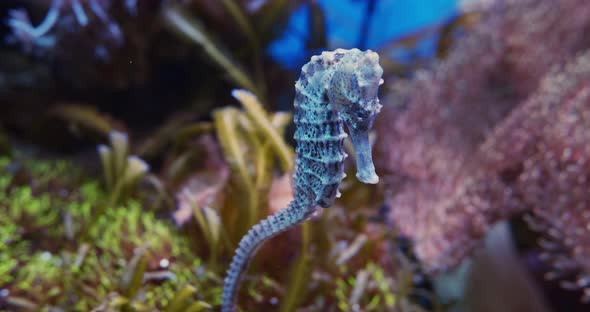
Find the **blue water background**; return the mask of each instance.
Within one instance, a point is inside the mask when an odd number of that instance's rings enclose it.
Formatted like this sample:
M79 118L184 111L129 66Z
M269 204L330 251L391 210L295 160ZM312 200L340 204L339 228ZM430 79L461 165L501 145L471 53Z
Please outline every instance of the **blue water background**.
M369 25L368 38L366 38L366 48L376 50L398 38L426 27L442 23L456 16L458 12L457 0L378 0ZM326 33L329 49L357 47L361 36L362 24L365 18L368 1L358 0L318 0L326 19ZM291 15L287 28L283 36L271 43L267 50L271 57L284 66L291 69L300 67L316 51L305 51L305 43L310 34L308 28L309 12L308 5L302 5ZM432 36L420 43L416 52L425 57L429 57L433 55L435 47L436 37Z

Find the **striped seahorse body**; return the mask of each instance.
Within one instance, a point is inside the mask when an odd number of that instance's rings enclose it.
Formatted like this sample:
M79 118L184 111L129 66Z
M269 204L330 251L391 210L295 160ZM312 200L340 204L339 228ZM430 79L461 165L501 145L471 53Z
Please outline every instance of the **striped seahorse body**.
M378 55L371 51L362 52L357 49L348 50L338 49L332 52L324 52L319 56L313 56L310 62L303 66L299 80L295 84L296 89L294 122L296 126L295 139L297 143L294 179L294 200L284 209L255 225L241 240L226 276L222 301L222 312L235 311L235 303L240 279L254 253L261 244L276 235L306 220L320 207L328 208L338 195L338 188L344 176L344 161L347 156L344 150L344 140L347 136L343 124L347 125L357 157L357 178L364 183L377 183L378 179L372 160L368 134L381 107L377 95L378 86L382 83L382 70L378 63Z

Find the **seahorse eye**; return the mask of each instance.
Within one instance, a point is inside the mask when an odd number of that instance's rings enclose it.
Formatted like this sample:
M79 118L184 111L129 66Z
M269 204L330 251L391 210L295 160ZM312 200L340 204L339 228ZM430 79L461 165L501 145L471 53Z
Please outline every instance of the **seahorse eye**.
M362 109L356 110L354 114L358 121L361 121L367 118L368 116L368 112Z

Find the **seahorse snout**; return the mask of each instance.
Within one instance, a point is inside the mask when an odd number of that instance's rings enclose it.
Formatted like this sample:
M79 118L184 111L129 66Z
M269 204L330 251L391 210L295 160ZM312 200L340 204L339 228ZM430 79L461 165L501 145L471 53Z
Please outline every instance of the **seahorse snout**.
M362 170L357 170L357 172L356 176L358 180L364 183L369 184L376 184L379 182L379 178L377 174L375 172L374 166L370 166L373 167L372 170L369 168L365 168Z
M369 140L369 131L357 131L350 129L351 138L356 155L357 171L356 177L360 181L367 184L375 184L379 182L379 178L375 171L375 167L373 163L372 157L371 146Z

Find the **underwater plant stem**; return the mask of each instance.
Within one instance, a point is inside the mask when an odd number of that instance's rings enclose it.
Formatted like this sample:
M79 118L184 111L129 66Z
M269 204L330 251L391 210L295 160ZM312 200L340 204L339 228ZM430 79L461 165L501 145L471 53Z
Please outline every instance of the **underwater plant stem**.
M166 307L164 312L169 312L186 311L187 305L188 300L195 294L196 290L193 286L187 285L177 292L177 293Z
M302 223L301 228L301 240L302 240L300 253L303 255L309 255L309 249L311 241L311 233L312 235L310 224L306 223Z
M289 3L289 0L274 0L276 1L271 1L265 6L267 7L266 12L262 17L258 28L268 33L264 33L265 39L268 35L268 38L273 29L273 24L277 21L281 14L285 10Z
M279 311L282 312L288 312L296 310L297 305L303 297L307 288L307 284L311 271L310 269L312 260L310 255L307 252L303 254L300 254L291 266L287 291L281 303ZM305 223L301 224L305 226Z
M311 272L310 267L312 261L309 249L311 241L311 225L308 223L301 223L301 237L302 241L301 246L301 250L299 254L291 267L288 284L287 291L281 303L279 311L282 312L287 312L295 310L296 306L302 298L307 286L306 281L308 281Z
M243 71L221 51L205 31L204 27L195 19L190 17L178 7L170 6L163 9L163 15L166 22L177 31L202 47L212 60L225 70L232 79L240 86L247 89L252 90L259 95L260 92L255 84L249 79L247 74Z
M221 0L222 3L230 15L232 16L239 28L244 34L247 39L252 51L252 59L255 70L256 84L263 103L266 103L266 87L260 41L251 22L240 7L240 5L234 0Z
M221 0L221 2L228 12L236 22L238 24L239 28L245 35L248 39L251 44L257 44L258 40L253 27L247 17L241 9L239 5L233 0Z
M104 176L107 189L112 189L113 185L114 178L113 174L114 170L113 171L112 150L105 145L99 145L98 150L101 161Z
M367 2L367 6L364 18L361 26L360 37L357 45L359 49L366 49L367 43L369 37L370 31L370 26L375 9L376 8L377 0L369 0L365 2Z
M306 49L310 51L315 51L319 49L325 48L327 46L326 23L325 15L321 6L317 1L310 1L308 8L310 17L308 23L309 23L310 35L306 43Z

